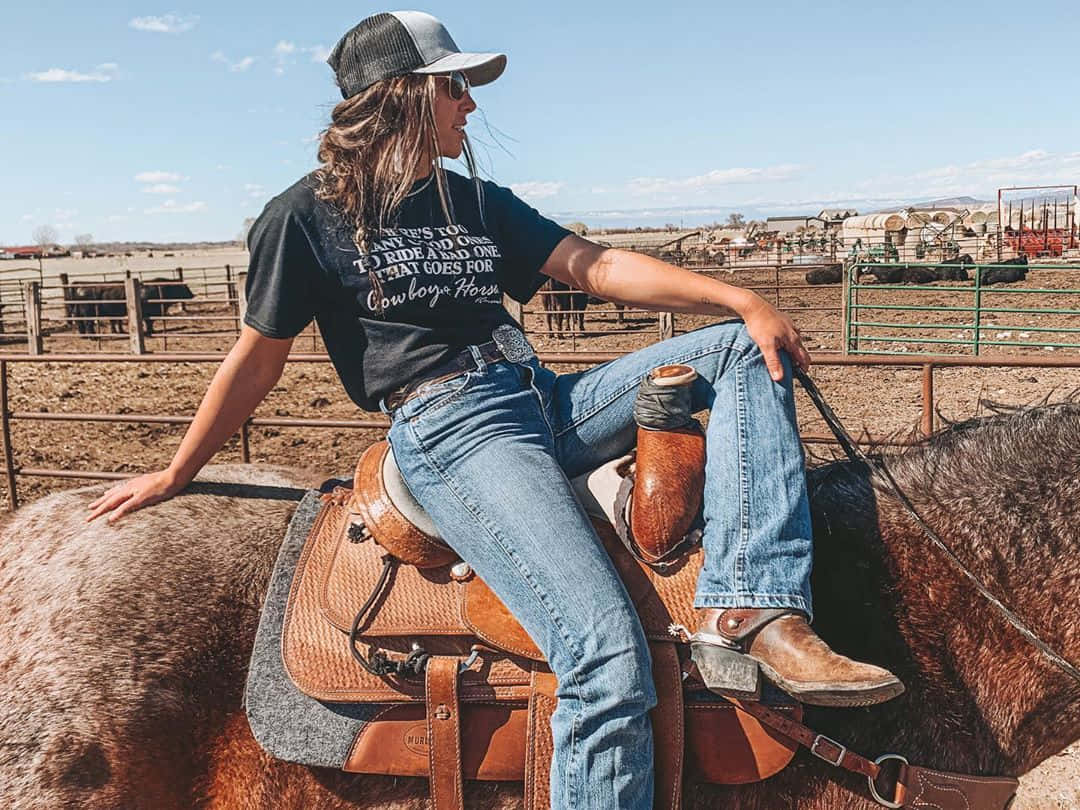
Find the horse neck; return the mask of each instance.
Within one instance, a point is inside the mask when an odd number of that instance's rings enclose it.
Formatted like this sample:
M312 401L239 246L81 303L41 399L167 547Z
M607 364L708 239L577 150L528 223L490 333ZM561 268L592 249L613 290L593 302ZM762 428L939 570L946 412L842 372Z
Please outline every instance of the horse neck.
M1020 774L1080 737L1080 687L1023 638L932 543L899 502L886 491L872 489L864 469L845 464L821 483L814 499L817 557L815 564L815 602L821 627L835 626L848 651L892 668L907 686L907 694L877 711L876 730L866 742L880 750L898 750L920 764L969 773ZM991 518L974 520L916 495L911 498L920 514L993 594L1019 613L1051 647L1076 662L1080 648L1075 580L1050 576L1035 560L1020 566L1013 537Z

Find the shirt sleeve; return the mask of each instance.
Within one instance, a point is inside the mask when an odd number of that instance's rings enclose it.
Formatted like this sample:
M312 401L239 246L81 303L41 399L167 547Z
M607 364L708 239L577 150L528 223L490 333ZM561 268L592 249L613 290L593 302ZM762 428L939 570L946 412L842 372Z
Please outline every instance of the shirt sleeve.
M252 226L248 234L249 264L246 285L247 305L244 322L266 337L277 338L293 338L310 323L315 313L313 288L319 271L314 252L306 233L294 213L286 206L272 200Z
M519 303L527 303L548 278L539 272L556 246L571 232L543 215L520 199L509 189L485 182L486 209L490 216L495 238L503 257L498 278L501 290Z

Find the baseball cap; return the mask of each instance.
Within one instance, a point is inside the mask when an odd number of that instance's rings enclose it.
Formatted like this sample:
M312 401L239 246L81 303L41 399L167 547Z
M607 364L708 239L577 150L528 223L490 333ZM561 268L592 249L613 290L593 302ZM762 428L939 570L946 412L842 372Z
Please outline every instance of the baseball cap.
M467 76L471 85L482 85L494 81L505 69L507 56L497 53L462 53L443 24L433 16L420 11L395 11L375 14L364 19L345 34L333 49L327 61L334 71L343 97L348 98L364 90L379 80L408 73L428 74L461 71Z

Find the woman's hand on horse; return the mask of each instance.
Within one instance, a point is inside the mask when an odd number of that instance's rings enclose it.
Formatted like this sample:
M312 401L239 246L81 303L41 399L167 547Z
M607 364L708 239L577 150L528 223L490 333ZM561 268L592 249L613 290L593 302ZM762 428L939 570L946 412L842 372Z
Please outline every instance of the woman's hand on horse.
M123 481L112 487L89 505L90 513L86 520L90 522L103 514L110 513L107 518L107 523L112 523L129 512L169 499L186 486L170 469L145 474Z
M793 363L805 372L810 364L810 355L803 346L800 334L789 315L779 311L760 297L749 310L741 313L748 333L761 350L771 377L776 383L784 379L784 371L779 352L785 349L789 354Z

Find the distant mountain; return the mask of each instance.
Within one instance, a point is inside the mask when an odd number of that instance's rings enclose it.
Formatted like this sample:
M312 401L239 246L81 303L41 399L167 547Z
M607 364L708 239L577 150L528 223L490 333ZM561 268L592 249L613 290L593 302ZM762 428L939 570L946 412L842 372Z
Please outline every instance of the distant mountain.
M990 200L982 200L969 196L957 196L959 197L942 198L930 200L909 201L876 210L870 213L886 213L908 208L964 208L979 205L983 205L994 202Z
M913 203L914 206L923 207L962 207L990 203L992 200L981 200L968 196L961 196L957 197L936 199L924 202Z

